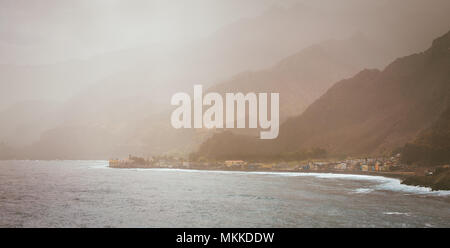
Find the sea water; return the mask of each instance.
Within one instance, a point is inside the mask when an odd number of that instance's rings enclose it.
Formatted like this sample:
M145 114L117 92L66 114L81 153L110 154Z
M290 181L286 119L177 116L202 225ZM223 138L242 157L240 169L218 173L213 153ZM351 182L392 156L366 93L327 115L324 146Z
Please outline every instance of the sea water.
M428 188L403 185L398 179L374 176L341 174L262 172L231 172L196 170L166 169L120 169L108 168L108 161L0 161L0 227L450 227L450 191L432 191Z

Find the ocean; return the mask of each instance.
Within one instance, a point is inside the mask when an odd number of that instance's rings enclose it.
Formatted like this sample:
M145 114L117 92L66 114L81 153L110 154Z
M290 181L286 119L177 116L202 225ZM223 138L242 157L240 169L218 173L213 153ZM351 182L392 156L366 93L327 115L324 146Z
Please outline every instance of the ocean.
M107 161L0 161L0 227L450 227L450 191L432 191L428 188L402 185L398 179L375 176L338 174L261 172L233 172L168 169L109 169Z

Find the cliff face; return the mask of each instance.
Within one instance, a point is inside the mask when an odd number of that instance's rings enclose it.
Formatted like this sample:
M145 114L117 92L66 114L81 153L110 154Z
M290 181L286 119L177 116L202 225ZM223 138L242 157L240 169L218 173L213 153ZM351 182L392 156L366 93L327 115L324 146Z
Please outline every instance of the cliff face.
M448 108L431 127L426 129L420 133L416 139L411 143L406 144L401 150L401 158L403 162L410 164L415 164L427 166L441 165L450 163L450 108Z
M381 153L403 145L407 142L413 140L419 132L432 125L449 105L450 87L450 32L434 41L432 46L427 51L397 59L382 71L374 70L363 70L354 77L338 82L316 101L309 106L303 114L288 120L281 125L278 139L271 141L270 145L256 141L255 145L260 147L260 154L296 151L316 147L324 148L332 153L341 154L366 154ZM247 149L243 147L241 153Z
M326 148L331 152L356 154L380 152L400 146L414 138L422 129L427 127L436 120L448 105L450 93L450 32L434 41L432 47L423 53L416 54L398 59L392 63L384 71L366 70L361 72L352 78L339 82L306 110L304 114L288 121L281 126L279 144L284 150L292 150L312 146L318 146Z

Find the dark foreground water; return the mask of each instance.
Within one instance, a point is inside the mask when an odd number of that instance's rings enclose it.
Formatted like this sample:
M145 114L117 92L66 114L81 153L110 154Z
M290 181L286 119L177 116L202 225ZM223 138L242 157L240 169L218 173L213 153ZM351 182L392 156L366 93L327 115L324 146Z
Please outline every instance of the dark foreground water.
M107 161L0 161L0 227L450 227L450 191L429 192L429 189L402 185L395 179L381 177L333 174L230 172L159 169L115 169L107 168Z

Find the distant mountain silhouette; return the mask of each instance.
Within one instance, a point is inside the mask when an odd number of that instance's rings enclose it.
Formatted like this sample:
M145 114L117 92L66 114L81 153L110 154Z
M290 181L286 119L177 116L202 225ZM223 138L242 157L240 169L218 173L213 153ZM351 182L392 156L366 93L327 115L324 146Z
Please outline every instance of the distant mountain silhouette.
M199 153L208 156L217 156L222 153L229 153L230 145L241 154L249 153L256 154L275 154L283 152L291 152L318 147L326 149L331 154L368 154L388 152L413 140L420 131L432 125L449 105L450 89L450 32L435 40L430 48L424 52L397 59L382 71L376 70L363 70L354 77L338 82L316 101L301 115L291 118L281 125L278 139L268 142L259 140L254 137L233 137L240 142L229 143L223 134L213 137L202 145ZM251 140L252 148L247 143L243 139Z
M153 153L161 153L169 151L188 152L196 149L211 133L206 130L193 130L189 129L175 130L170 124L171 109L164 105L148 101L144 96L136 97L127 97L126 93L120 98L108 94L112 86L102 88L105 92L95 90L83 92L65 104L62 113L64 120L62 124L54 126L43 132L40 140L26 149L26 154L34 158L48 158L54 156L61 158L95 158L120 156L126 156L130 153L139 154L144 154L149 151ZM355 73L364 67L379 66L386 63L388 55L384 53L374 44L366 39L364 35L358 32L347 40L331 40L314 45L284 59L268 69L258 71L241 73L208 90L218 92L281 92L281 115L282 119L299 114L337 80ZM82 144L82 139L93 145L90 151ZM257 130L241 130L241 132L252 133Z
M210 88L209 91L224 93L229 92L276 92L280 93L280 115L282 120L288 117L300 114L315 100L325 92L336 81L350 76L365 68L380 68L388 63L389 55L384 52L378 45L368 40L360 31L348 39L344 40L332 40L316 44L301 50L301 51L285 58L273 66L263 70L255 71L248 71L238 74L230 79Z
M203 84L205 89L221 81L221 86L209 89L223 92L228 90L277 91L281 93L281 113L283 120L301 113L336 81L352 75L364 67L376 67L402 54L423 49L424 42L447 28L449 4L425 4L420 0L403 0L399 2L356 1L347 4L337 3L306 5L300 4L284 8L273 8L255 17L243 19L225 26L208 37L176 48L151 44L96 56L85 60L74 60L48 65L0 65L0 128L0 142L18 149L25 147L26 154L48 158L105 158L126 156L130 153L145 155L176 151L189 151L211 134L201 130L175 130L170 125L170 97L173 93L192 89L192 84ZM360 29L368 38L356 35L350 40L321 42L326 39L347 37ZM59 102L58 106L36 106L29 101L44 102ZM410 29L412 18L421 25ZM243 71L247 71L227 80L230 76ZM298 145L308 147L308 143ZM308 48L312 44L320 44Z

